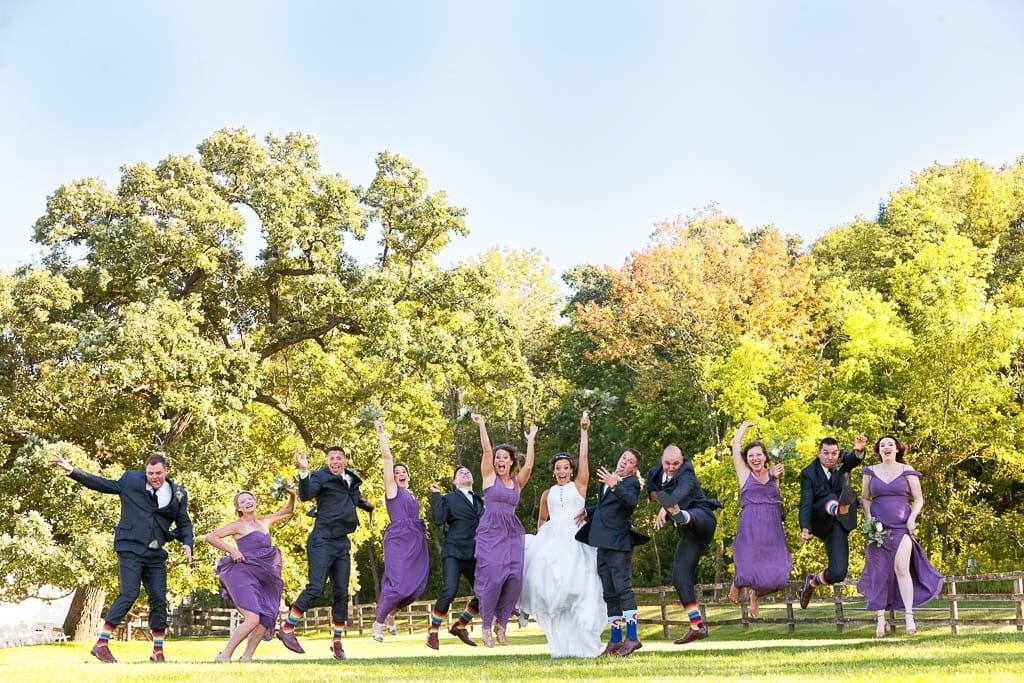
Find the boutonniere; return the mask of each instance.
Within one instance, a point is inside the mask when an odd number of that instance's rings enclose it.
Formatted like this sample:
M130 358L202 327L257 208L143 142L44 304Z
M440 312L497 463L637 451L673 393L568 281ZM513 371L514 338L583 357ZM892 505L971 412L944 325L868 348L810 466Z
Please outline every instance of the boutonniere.
M180 502L184 496L183 490L180 487L176 486L174 488L174 496L177 501Z

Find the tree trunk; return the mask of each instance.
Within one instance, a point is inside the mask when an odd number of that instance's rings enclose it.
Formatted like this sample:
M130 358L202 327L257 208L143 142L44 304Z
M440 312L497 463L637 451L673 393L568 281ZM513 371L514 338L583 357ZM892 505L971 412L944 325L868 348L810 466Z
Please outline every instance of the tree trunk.
M74 641L87 641L95 637L102 625L101 616L106 597L106 591L96 587L87 586L77 588L75 592L67 615L63 625L63 631Z

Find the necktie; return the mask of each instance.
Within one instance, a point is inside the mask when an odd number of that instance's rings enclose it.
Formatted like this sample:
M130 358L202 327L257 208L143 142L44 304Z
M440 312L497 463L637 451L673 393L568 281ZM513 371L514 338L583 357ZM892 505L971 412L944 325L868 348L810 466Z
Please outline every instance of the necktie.
M667 484L669 478L668 475L663 475L661 483L663 485Z
M159 509L159 499L156 490L151 488L149 492L152 500L155 506Z

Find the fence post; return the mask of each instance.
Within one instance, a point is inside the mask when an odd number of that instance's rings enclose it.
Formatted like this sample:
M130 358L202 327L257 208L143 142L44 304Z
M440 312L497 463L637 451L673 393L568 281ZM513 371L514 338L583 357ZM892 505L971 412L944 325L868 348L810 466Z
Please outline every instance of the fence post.
M670 635L670 630L667 623L668 619L667 606L667 596L665 588L663 586L659 591L659 596L663 629L663 634L667 639Z
M951 632L954 636L959 634L959 616L957 594L957 587L955 579L947 582L948 588L947 598L949 598L950 622Z
M1018 573L1013 583L1016 602L1016 627L1018 632L1024 630L1024 577Z
M833 586L835 605L835 614L837 633L844 633L844 618L842 596L841 588L839 584L834 584Z

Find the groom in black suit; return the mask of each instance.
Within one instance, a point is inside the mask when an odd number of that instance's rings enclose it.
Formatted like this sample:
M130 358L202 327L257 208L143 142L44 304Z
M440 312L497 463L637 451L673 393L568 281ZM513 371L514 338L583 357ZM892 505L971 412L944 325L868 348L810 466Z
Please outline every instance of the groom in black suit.
M857 526L856 500L850 485L850 473L863 462L867 440L863 434L855 437L854 452L840 451L838 443L833 437L820 440L817 458L801 470L801 493L799 515L801 530L799 537L803 544L813 535L824 541L829 567L817 573L805 575L799 606L806 609L816 586L836 583L846 579L849 560L848 533Z
M576 539L597 548L597 569L601 581L610 627L610 640L601 656L611 655L626 656L642 647L637 631L637 605L632 584L632 547L650 539L632 529L631 518L640 498L640 485L636 476L640 455L635 449L627 449L619 458L615 472L611 472L602 467L597 470L598 477L602 483L597 504L584 509L577 518L577 523L589 518L576 534ZM626 632L623 638L623 625Z
M457 592L460 577L464 576L472 587L475 580L475 536L478 524L484 510L484 500L472 491L473 475L466 466L460 465L455 470L453 478L454 489L443 496L439 487L431 483L431 518L434 523L444 528L444 541L441 554L442 566L442 587L432 612L426 643L432 649L439 649L438 632ZM468 625L472 618L478 614L478 599L474 596L456 623L448 631L467 645L477 646L468 634Z
M184 488L168 479L166 460L162 455L152 455L145 461L145 472L135 470L125 471L118 480L107 479L75 469L60 455L51 459L50 464L65 470L69 477L87 488L103 493L119 495L121 505L120 518L114 534L114 549L118 558L119 594L108 609L100 635L90 653L104 663L117 662L108 646L109 638L123 620L138 597L140 584L145 587L149 600L149 624L153 640L153 650L149 660L164 663L163 642L167 624L167 553L162 547L170 540L181 541L187 561L192 563L193 527L187 511L187 493Z

